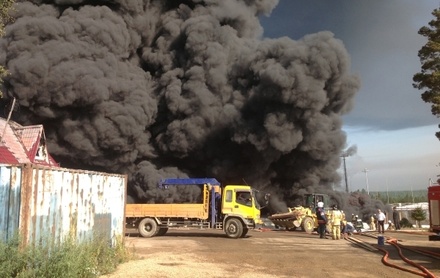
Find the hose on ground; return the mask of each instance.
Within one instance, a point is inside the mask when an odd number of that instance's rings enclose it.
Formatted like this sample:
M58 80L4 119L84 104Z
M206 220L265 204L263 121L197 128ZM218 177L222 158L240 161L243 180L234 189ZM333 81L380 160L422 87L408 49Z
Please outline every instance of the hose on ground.
M386 242L394 246L397 250L399 254L403 261L421 270L422 272L411 269L406 268L393 264L388 261L389 256L389 252L383 248L377 246L376 249L384 253L384 255L382 258L382 263L387 266L392 267L404 271L417 275L428 278L435 278L436 276L427 269L419 264L415 263L404 256L400 247L397 242L398 240L394 238L387 238ZM440 254L434 252L424 251L424 255L428 254L433 256L437 256ZM378 237L368 234L361 234L363 235L375 238ZM412 248L407 248L410 250Z
M402 260L411 265L421 270L423 272L420 272L410 269L398 266L399 265L392 264L388 262L389 252L383 248L377 247L377 249L384 253L384 255L382 259L382 262L386 265L397 269L415 274L423 277L430 278L435 278L435 275L428 270L424 267L410 260L404 256L401 249L398 245L397 243L397 239L389 238L386 242L394 246L397 250Z

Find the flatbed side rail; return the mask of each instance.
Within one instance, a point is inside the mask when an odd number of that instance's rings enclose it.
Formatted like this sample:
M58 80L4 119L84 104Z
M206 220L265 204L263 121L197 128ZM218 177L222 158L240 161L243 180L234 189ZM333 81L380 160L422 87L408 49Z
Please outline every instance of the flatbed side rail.
M176 217L191 218L208 219L208 209L205 204L127 204L125 210L125 214L127 218L134 217Z

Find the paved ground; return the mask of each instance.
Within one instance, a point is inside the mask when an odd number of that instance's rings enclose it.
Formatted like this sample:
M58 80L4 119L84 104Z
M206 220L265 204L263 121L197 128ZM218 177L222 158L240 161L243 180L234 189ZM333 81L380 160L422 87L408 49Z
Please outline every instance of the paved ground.
M250 277L254 278L263 277L335 277L339 278L348 277L421 277L417 275L386 266L381 262L384 253L377 251L370 251L354 246L351 242L343 240L319 239L317 235L311 235L298 231L291 232L283 231L250 231L247 237L242 239L232 239L226 238L222 231L200 230L170 230L165 236L149 238L143 238L134 233L126 238L126 245L134 250L140 259L121 265L118 270L106 278L127 277L230 277L239 278ZM402 244L424 248L428 248L433 252L440 253L440 241L428 241L428 235L401 233L394 232L385 234L399 239ZM417 262L422 264L435 275L440 276L440 260L421 256L416 258ZM389 261L397 259L397 254L391 254ZM373 245L378 242L375 238L370 240ZM387 243L383 248L392 250Z

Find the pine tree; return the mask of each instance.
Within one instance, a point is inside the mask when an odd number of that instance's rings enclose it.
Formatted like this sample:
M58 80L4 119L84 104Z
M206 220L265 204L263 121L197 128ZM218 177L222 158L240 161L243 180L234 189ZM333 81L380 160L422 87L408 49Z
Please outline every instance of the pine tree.
M417 73L413 76L413 87L419 89L426 89L422 94L423 101L431 104L431 111L433 115L440 117L440 9L435 9L431 14L436 18L429 22L429 27L425 26L419 29L419 34L427 38L428 42L419 50L418 55L422 64L421 68L421 72ZM440 132L436 132L436 137L440 140Z
M0 37L4 36L5 32L5 24L9 22L12 18L10 16L9 12L14 2L13 0L0 0ZM7 75L7 71L4 67L0 66L0 86L3 82L3 78ZM0 90L0 98L2 97L2 93Z
M414 220L416 220L417 226L419 229L420 227L420 221L426 220L427 216L425 211L420 207L416 207L412 212L411 210L411 218Z

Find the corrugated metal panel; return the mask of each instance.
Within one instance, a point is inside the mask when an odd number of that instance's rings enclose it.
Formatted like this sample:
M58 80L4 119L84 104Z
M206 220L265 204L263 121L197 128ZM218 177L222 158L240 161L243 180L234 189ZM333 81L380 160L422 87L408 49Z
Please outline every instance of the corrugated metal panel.
M114 244L119 239L123 238L125 221L124 216L127 176L121 175L53 167L40 166L27 164L20 166L22 171L21 183L21 195L19 191L21 205L19 205L19 217L13 217L18 220L20 232L26 243L38 242L49 243L58 243L70 236L79 241L93 238L97 235L103 236ZM6 189L7 185L0 187L2 197L7 195ZM4 215L3 211L11 208L11 204L1 208L0 215ZM16 189L9 194L15 196ZM15 222L14 232L18 225ZM7 220L12 223L11 219Z
M18 232L20 211L20 202L21 180L21 168L18 167L2 165L0 168L0 240L6 241L7 240L14 236L14 234Z

